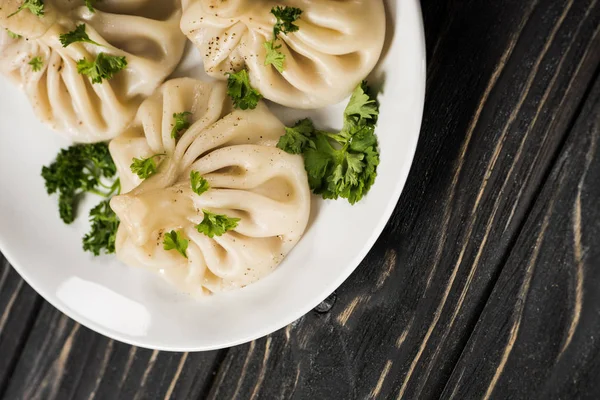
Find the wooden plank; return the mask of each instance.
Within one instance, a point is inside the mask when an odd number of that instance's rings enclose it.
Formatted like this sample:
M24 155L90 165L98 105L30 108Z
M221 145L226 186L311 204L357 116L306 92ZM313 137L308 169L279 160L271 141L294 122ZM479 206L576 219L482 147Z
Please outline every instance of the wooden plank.
M21 278L11 267L4 257L0 253L0 399L5 390L33 322L42 300Z
M5 399L42 399L46 400L81 399L167 399L202 398L210 388L213 370L222 357L219 352L193 353L174 353L146 350L116 342L93 332L76 323L45 302L5 393Z
M600 83L599 78L551 174L524 227L472 336L444 392L444 398L497 398L600 399L600 259Z
M422 137L409 181L390 224L361 266L337 292L337 300L329 313L311 313L283 330L258 341L229 350L209 398L269 399L274 398L436 398L441 394L516 239L538 191L556 156L600 61L600 5L598 1L512 0L497 2L481 1L447 2L446 18L434 17L445 25L435 29L442 37L429 41L430 60L426 108ZM439 10L440 1L423 1L425 17L430 9Z

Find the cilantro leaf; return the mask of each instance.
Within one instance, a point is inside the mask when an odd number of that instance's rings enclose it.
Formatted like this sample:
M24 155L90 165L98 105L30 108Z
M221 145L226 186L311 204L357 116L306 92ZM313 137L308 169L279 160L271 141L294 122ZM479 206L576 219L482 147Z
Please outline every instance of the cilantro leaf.
M266 50L265 66L273 65L281 74L284 70L284 64L286 56L279 50L282 46L281 43L278 47L276 44L279 37L280 33L286 34L298 31L299 27L293 23L302 15L302 10L295 7L286 7L276 6L271 9L271 13L276 17L276 22L273 29L273 39L264 43L264 46Z
M66 47L73 43L78 42L83 42L93 44L98 46L102 46L102 45L90 39L86 32L86 24L79 24L74 30L67 33L59 35L59 39L63 47Z
M6 28L7 34L8 34L10 38L14 39L18 39L22 38L22 36L11 31L7 29Z
M10 14L7 18L9 18L15 15L25 9L27 9L33 14L39 17L43 17L44 13L44 4L43 0L24 0L20 7L14 12Z
M141 179L146 179L153 175L157 172L157 165L154 159L157 157L163 156L166 154L157 154L147 158L133 158L130 167L131 171L135 174Z
M58 192L59 196L58 202L60 217L67 225L74 221L78 203L85 192L93 193L107 198L120 191L120 180L115 180L112 184L108 184L103 181L116 177L116 167L109 153L108 146L104 143L76 145L60 151L55 161L51 165L42 167L42 176L45 181L46 191L50 195Z
M336 162L336 151L331 144L328 138L323 134L315 134L316 136L314 140L315 147L306 149L304 153L305 167L307 172L310 188L317 194L322 194L327 192L327 178Z
M190 174L191 185L193 192L197 194L197 195L201 195L210 189L210 185L206 179L202 177L198 171L191 171Z
M195 226L199 233L202 233L211 238L215 236L221 236L228 231L235 229L238 225L240 218L231 218L225 215L218 214L212 213L204 209L203 210L204 218L202 222Z
M275 46L275 40L264 42L264 46L267 51L264 66L273 65L281 74L284 69L284 64L286 56L281 52L279 50L283 45Z
M103 79L108 80L112 79L115 74L127 67L127 61L125 57L109 55L102 53L99 53L94 61L89 61L85 58L78 61L77 66L78 73L85 75L91 78L92 83L102 83Z
M180 113L174 113L173 116L174 120L173 127L171 133L171 137L175 139L178 138L181 132L189 128L191 124L188 120L188 116L193 114L190 112L185 111Z
M247 70L244 69L236 73L228 73L227 93L232 98L235 108L238 108L242 110L255 109L263 96L255 89L251 86Z
M95 13L95 9L94 7L97 0L84 0L84 2L86 6L91 13Z
M188 247L189 241L183 238L183 234L178 231L173 230L164 236L163 246L164 250L175 250L180 253L183 257L188 258L186 252Z
M301 9L294 7L284 7L278 6L271 9L271 13L276 17L277 21L274 27L274 38L277 38L280 33L288 34L299 30L298 26L292 23L299 19L303 11Z
M310 188L314 193L319 194L326 199L346 198L352 205L361 200L370 189L375 181L377 174L376 170L380 161L375 130L379 109L376 99L368 95L366 84L362 83L355 90L344 113L344 128L338 133L333 133L316 130L310 120L302 120L291 128L286 128L286 133L279 139L278 148L292 154L303 154Z
M286 134L281 137L278 142L277 147L291 154L301 154L308 148L315 149L314 136L315 128L311 120L307 118L297 122L293 127L286 127L285 130Z
M344 113L345 119L348 122L352 123L356 126L362 121L371 120L376 123L379 112L379 107L377 101L369 96L366 82L362 82L354 91Z
M100 203L89 212L89 219L91 223L91 231L85 235L83 239L83 249L92 253L97 257L103 252L107 254L115 253L115 246L117 230L120 222L117 216L110 206L109 200L105 200Z
M42 58L39 56L37 56L33 58L27 63L32 67L32 71L37 72L39 72L42 68L44 64Z

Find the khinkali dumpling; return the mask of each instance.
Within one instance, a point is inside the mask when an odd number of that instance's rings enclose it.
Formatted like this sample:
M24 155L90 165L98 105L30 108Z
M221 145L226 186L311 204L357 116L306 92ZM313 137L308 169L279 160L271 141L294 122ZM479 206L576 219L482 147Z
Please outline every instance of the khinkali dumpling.
M252 85L266 98L289 107L308 109L334 104L344 99L374 68L380 56L384 42L386 22L383 0L284 0L280 1L264 0L183 0L182 30L198 47L203 58L206 72L213 77L224 78L227 72L237 71L246 65L249 70ZM277 19L270 12L274 6L296 7L302 9L302 15L295 23L300 30L286 35L280 34L277 44L283 44L280 50L286 57L282 74L271 65L265 66L266 50L263 45L273 38L273 28Z
M127 132L110 143L110 150L117 167L125 194L112 198L111 205L121 220L116 243L116 255L126 264L155 270L185 292L197 295L243 287L270 273L296 244L306 228L310 210L310 192L302 158L280 150L275 146L285 127L261 101L255 110L232 110L224 82L207 83L187 78L169 80L143 103L133 124ZM203 210L240 219L238 226L221 236L208 237L195 228L204 218ZM157 156L158 172L143 181L130 170L131 160ZM178 231L189 241L186 258L176 251L163 249L164 236L173 230ZM188 119L191 125L178 140L173 138L174 114L189 112ZM210 190L198 196L191 188L190 171L198 171L210 184Z
M186 39L179 29L181 10L178 0L105 0L94 2L95 12L90 11L81 0L45 0L44 5L44 16L37 16L26 9L9 17L22 4L21 0L4 0L0 10L0 58L0 71L14 80L23 87L37 115L54 129L64 133L76 142L92 142L108 140L120 134L131 122L141 102L155 90L174 69L182 57ZM90 78L77 72L77 61L85 58L92 62L99 53L126 57L127 67L112 78L92 85ZM63 47L58 36L72 31L80 24L84 24L89 38L103 46L79 42ZM39 56L42 62L40 71L35 71L29 63ZM23 35L19 38L14 38L14 34Z

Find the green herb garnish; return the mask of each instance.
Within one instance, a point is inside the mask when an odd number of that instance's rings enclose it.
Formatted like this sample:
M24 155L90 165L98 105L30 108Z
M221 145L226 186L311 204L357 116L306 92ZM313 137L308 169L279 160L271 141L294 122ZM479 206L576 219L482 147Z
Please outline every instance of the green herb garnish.
M174 250L180 253L183 257L187 258L186 250L187 250L189 242L188 240L183 238L183 233L174 230L164 235L163 247L165 251Z
M37 56L33 58L27 63L32 67L32 71L37 72L38 72L42 69L43 65L43 61L41 57L39 56Z
M20 39L22 36L11 31L7 29L6 30L8 35L13 39Z
M191 124L188 119L188 115L189 117L193 113L185 111L180 113L174 113L173 116L174 119L173 126L171 133L171 137L175 139L179 137L182 132L187 129L191 126Z
M288 34L299 30L298 26L293 23L298 20L303 12L301 9L294 7L284 7L279 6L272 8L271 13L276 17L277 21L275 25L273 30L274 38L278 37L280 33Z
M92 252L95 256L99 256L103 252L107 254L115 253L115 246L117 230L120 222L116 214L110 206L109 200L105 200L100 203L90 211L89 218L91 225L91 231L83 237L83 247L84 251Z
M240 218L231 218L225 215L212 213L208 211L203 209L204 218L202 222L195 226L199 233L202 233L211 238L215 236L221 236L228 231L235 229L238 225Z
M20 7L14 12L10 14L7 18L9 18L15 15L25 9L27 9L33 14L39 17L43 17L44 13L44 5L43 0L24 0Z
M95 9L94 7L96 2L100 0L84 0L84 2L86 6L91 13L95 13Z
M333 133L316 130L310 120L299 121L295 126L286 129L285 135L280 138L278 145L280 149L292 154L302 154L304 158L309 184L314 193L322 195L326 199L346 198L351 204L358 202L369 190L373 184L377 175L376 170L379 163L379 153L377 147L377 138L374 132L379 112L377 100L367 94L368 90L365 81L355 89L344 114L344 126L341 132Z
M73 223L75 217L77 205L85 193L93 193L107 198L120 191L120 183L118 179L111 184L107 184L102 181L114 178L116 174L116 167L109 153L108 146L104 143L76 145L60 151L55 161L49 166L43 167L42 174L48 194L59 193L58 205L61 219L67 224Z
M247 70L244 69L236 73L228 73L227 93L232 98L235 108L238 108L242 110L255 109L263 96L255 89L251 86Z
M130 167L131 171L135 174L141 179L146 179L153 175L157 172L157 165L154 159L157 157L163 156L166 154L157 154L147 158L133 158Z
M94 61L90 61L84 58L77 62L77 69L80 74L90 77L92 83L102 83L103 80L111 80L115 74L127 67L126 57L109 55L102 53L99 53Z
M272 65L281 73L284 69L285 55L281 52L279 50L283 45L275 46L276 40L264 42L264 46L266 50L265 66Z
M74 30L67 33L59 35L59 39L63 47L66 47L73 43L78 42L83 42L93 44L98 46L102 46L102 45L90 39L86 32L86 24L79 24Z
M210 185L206 179L202 177L198 171L190 171L190 177L191 185L193 192L197 194L197 195L201 195L210 189Z
M293 23L299 19L302 13L301 9L294 7L284 7L278 6L272 8L271 12L276 18L276 23L273 29L273 39L263 44L266 50L265 66L272 65L281 73L283 73L286 56L279 50L283 45L276 46L280 33L287 34L298 31L299 27Z
M120 193L121 186L119 179L114 179L116 175L116 167L109 152L107 144L103 143L76 145L60 151L55 161L49 166L42 167L42 174L48 194L59 193L58 206L61 219L68 225L75 220L77 206L86 193L92 193L107 198ZM96 257L102 253L110 254L115 252L115 241L119 220L109 204L109 200L104 200L90 211L89 218L91 225L91 231L83 237L83 249L93 253Z

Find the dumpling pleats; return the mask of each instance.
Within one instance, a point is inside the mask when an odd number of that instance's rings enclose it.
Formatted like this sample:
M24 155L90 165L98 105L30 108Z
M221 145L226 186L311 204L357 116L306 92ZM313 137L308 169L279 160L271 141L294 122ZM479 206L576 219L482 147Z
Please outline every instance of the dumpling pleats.
M45 12L43 17L38 17L26 10L7 18L8 12L17 8L20 3L11 1L9 5L3 5L0 17L0 52L0 71L22 86L40 120L76 142L95 142L109 140L122 133L132 121L141 102L153 92L175 68L183 55L185 40L178 27L182 12L176 0L141 0L122 2L106 0L94 4L97 8L93 13L80 2L61 0L48 0L44 2ZM111 55L125 57L128 66L109 80L93 84L88 77L77 73L77 62L83 59L94 61L100 52ZM86 34L100 45L78 42L63 48L58 36L71 31L81 24L86 25ZM41 71L34 71L28 62L37 57L42 61ZM24 36L16 39L9 36L7 29ZM151 9L161 9L165 13L155 16Z
M126 193L112 199L111 205L121 220L116 247L118 257L127 264L156 271L184 292L200 295L243 287L271 273L298 242L307 226L310 209L310 192L302 158L282 151L275 146L285 127L261 102L255 110L232 110L230 101L226 96L224 82L206 83L185 78L168 81L141 106L129 134L111 141L110 149L119 171ZM204 220L203 210L239 219L238 225L221 236L208 237L195 228ZM132 158L145 158L159 153L157 173L143 181L129 170ZM163 250L164 235L173 230L180 232L189 242L185 257L175 251ZM166 124L174 112L189 111L191 125L178 140L171 136L172 124ZM210 185L210 190L198 196L192 189L189 176L192 171L198 172Z
M184 0L181 27L183 31L198 48L203 58L206 72L216 78L225 79L227 73L238 71L247 66L252 84L268 99L289 107L308 109L317 108L340 102L370 73L380 58L385 38L386 22L383 0L287 0L283 1L251 0L222 1L218 0ZM266 54L265 43L273 39L273 28L277 20L271 11L275 6L296 7L302 10L302 16L294 23L300 29L288 34L280 34L276 44L285 58L283 72L279 72L273 65L265 65Z

